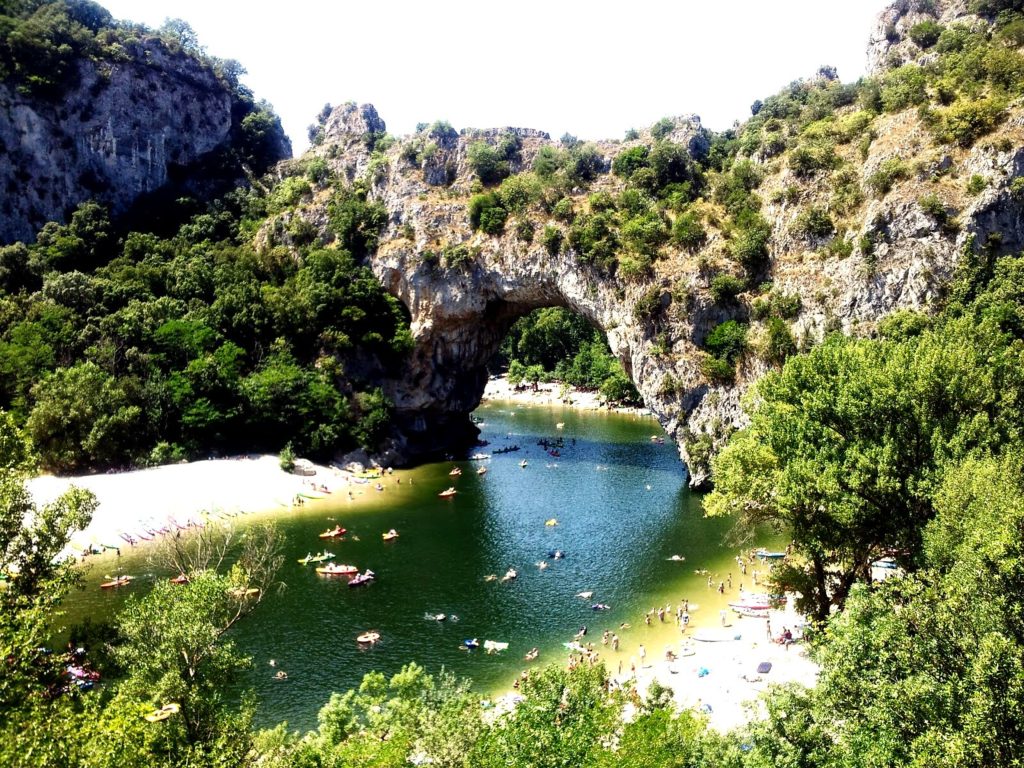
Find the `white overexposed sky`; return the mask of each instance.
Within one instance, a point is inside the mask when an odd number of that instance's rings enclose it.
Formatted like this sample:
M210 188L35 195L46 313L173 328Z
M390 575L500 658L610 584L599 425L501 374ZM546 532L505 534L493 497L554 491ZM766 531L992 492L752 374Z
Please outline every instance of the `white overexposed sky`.
M583 139L620 138L629 127L645 127L665 116L698 113L706 127L719 131L748 116L751 102L776 92L794 79L811 76L823 63L837 66L842 81L854 81L865 72L867 40L876 15L892 0L637 0L603 4L578 0L406 0L359 0L98 0L116 17L159 27L167 17L187 20L211 55L238 60L249 71L242 81L276 108L298 156L307 146L306 129L325 103L372 102L393 134L411 134L417 123L445 119L458 129L512 126L542 129L557 137L568 131Z

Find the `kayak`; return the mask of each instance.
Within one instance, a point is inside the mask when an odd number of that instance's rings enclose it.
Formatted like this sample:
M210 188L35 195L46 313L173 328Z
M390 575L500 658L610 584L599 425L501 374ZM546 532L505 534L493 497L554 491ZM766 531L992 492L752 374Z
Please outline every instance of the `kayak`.
M106 582L101 583L100 587L104 589L116 588L130 584L130 583L134 577L127 575L116 577Z
M350 576L358 573L358 568L351 565L331 563L325 566L316 567L316 573L323 575L339 575Z

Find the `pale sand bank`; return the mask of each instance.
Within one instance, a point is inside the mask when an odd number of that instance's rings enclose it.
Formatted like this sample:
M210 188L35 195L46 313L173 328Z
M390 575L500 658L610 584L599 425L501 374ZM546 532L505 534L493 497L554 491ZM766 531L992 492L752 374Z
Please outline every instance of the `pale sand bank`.
M518 390L508 382L507 375L489 377L482 397L483 401L494 400L509 401L527 405L559 406L584 410L613 410L620 413L649 414L645 408L621 407L610 407L603 402L598 392L581 390L559 383L539 383L534 391L531 385L526 385L524 389Z
M204 519L204 512L250 512L289 509L299 493L318 495L310 483L334 491L348 487L352 474L334 468L314 465L317 474L305 477L281 471L277 456L265 455L252 458L228 458L169 465L125 472L68 477L40 476L29 480L26 485L38 504L48 503L73 486L92 491L97 497L98 507L89 526L71 537L69 552L79 554L90 546L129 546L120 534L124 533L141 540L147 529L167 528L173 530Z

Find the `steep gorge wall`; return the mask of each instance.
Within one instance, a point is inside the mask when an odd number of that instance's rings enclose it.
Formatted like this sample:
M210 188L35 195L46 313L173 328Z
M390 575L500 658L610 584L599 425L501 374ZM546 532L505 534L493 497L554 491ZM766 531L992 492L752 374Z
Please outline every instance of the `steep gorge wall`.
M325 143L312 151L350 180L363 179L388 211L388 223L370 266L385 287L409 308L416 345L404 378L386 382L401 433L393 458L425 457L467 446L476 434L467 416L479 404L486 378L486 365L514 320L538 307L563 306L579 313L603 331L652 412L678 445L696 486L708 480L708 453L733 429L744 425L741 394L772 366L752 354L744 357L735 385L714 384L701 372L701 343L711 329L728 318L751 319L748 299L719 303L711 295L708 262L722 252L724 233L714 232L699 254L674 253L656 262L653 274L639 281L603 275L569 247L552 254L535 236L530 243L517 236L511 223L499 237L472 231L466 205L474 183L465 158L472 142L496 138L502 131L464 132L424 163L412 162L400 143L387 151L385 163L371 153L365 137L384 128L372 106L345 105L331 115ZM877 245L870 259L865 255L830 256L793 232L796 216L819 198L821 183L797 178L785 165L769 164L759 193L766 202L762 211L772 227L769 271L776 289L800 297L801 312L789 323L794 336L809 345L831 330L870 335L882 318L898 309L932 309L948 284L964 249L998 232L1006 249L1024 249L1024 217L1020 203L1009 191L1010 180L1024 173L1024 113L1017 109L996 139L969 149L938 153L933 162L958 168L957 180L949 183L947 198L958 210L959 228L944 227L920 208L923 178L907 180L882 197L867 197L847 238L871 237ZM857 169L862 185L887 157L933 153L913 114L883 116L878 139ZM698 118L677 119L671 139L698 153L707 146ZM513 129L522 139L521 166L528 168L540 147L553 142L541 132ZM576 190L577 206L596 190L618 191L622 181L605 173L587 190ZM974 197L963 194L963 177L983 174L989 186ZM293 213L323 227L324 206L315 202ZM597 146L607 162L634 142L601 142ZM537 210L529 214L535 230L562 225L549 215ZM453 245L463 256L449 264ZM651 292L658 297L653 313L649 311Z
M170 51L157 37L133 44L119 60L80 59L74 83L56 98L25 95L9 83L0 82L0 188L4 191L0 207L0 244L19 240L30 241L47 221L65 221L75 205L92 198L108 205L115 216L126 212L140 197L174 183L182 191L204 196L204 185L227 172L221 186L244 180L243 168L226 166L218 154L230 150L241 114L232 89L210 69L184 53ZM282 133L276 137L271 159L277 160L291 155L290 145Z

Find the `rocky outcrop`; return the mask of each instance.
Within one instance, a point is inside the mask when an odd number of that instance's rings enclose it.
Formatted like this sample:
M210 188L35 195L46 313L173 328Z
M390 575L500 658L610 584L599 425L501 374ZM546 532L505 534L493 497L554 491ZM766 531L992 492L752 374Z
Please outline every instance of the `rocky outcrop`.
M538 236L524 237L511 221L499 237L472 231L466 201L478 184L467 165L467 149L475 141L496 142L511 130L520 138L520 167L527 168L541 147L553 143L541 132L513 129L412 136L375 155L365 135L385 129L372 106L345 105L327 120L329 140L313 150L345 178L361 180L387 209L388 222L370 266L383 285L409 309L415 346L404 377L383 383L395 405L398 430L390 461L435 456L471 445L476 434L468 416L479 404L487 374L486 366L514 320L539 307L562 306L581 314L603 331L652 412L677 443L695 486L707 481L709 453L746 420L740 400L748 385L772 368L756 351L764 328L755 322L750 329L752 350L740 365L735 386L715 384L702 373L702 343L711 329L728 318L750 319L751 303L742 296L735 302L716 302L709 288L708 264L724 251L723 234L715 231L698 255L670 254L657 262L649 278L629 280L599 272L568 247L551 251ZM1024 171L1024 130L1020 113L1006 123L1004 137L946 155L933 155L913 112L884 117L877 131L887 139L875 141L860 164L856 184L865 198L843 239L872 244L830 253L795 227L800 212L822 200L822 185L799 178L785 165L772 164L758 193L765 202L762 212L773 227L769 276L776 292L796 298L800 311L788 326L802 346L815 343L831 330L870 335L883 317L898 309L931 309L944 291L965 248L976 247L997 233L1006 248L1024 248L1024 213L1009 184ZM917 178L907 180L882 196L870 191L870 176L898 150L906 158L918 151ZM943 180L954 165L959 177L982 176L987 187L979 195L967 195L962 180L941 186L949 216L924 209L920 199L930 173ZM707 149L707 137L697 118L678 119L671 138L696 156ZM614 194L623 187L620 179L605 173L589 189L573 192L574 205L581 211L588 195L600 189ZM564 225L538 207L527 216L535 232ZM596 145L605 165L634 142L601 142ZM294 212L323 229L324 202ZM437 143L431 152L411 151L429 141ZM445 182L438 185L436 168L446 167Z
M910 38L910 30L916 25L929 20L945 25L956 22L972 25L985 25L984 21L971 14L968 8L968 0L899 0L880 13L870 37L867 51L869 74L875 74L911 62L925 63L935 55L925 51Z
M55 99L27 96L8 83L0 83L0 186L4 191L0 212L0 243L32 239L46 221L64 221L77 204L92 198L110 206L114 216L126 212L136 200L171 183L192 193L217 174L222 187L245 179L243 167L227 154L238 139L239 123L246 113L230 86L192 56L169 50L159 38L150 38L131 45L118 60L80 59L75 83ZM279 130L267 154L272 162L291 155L287 138Z

